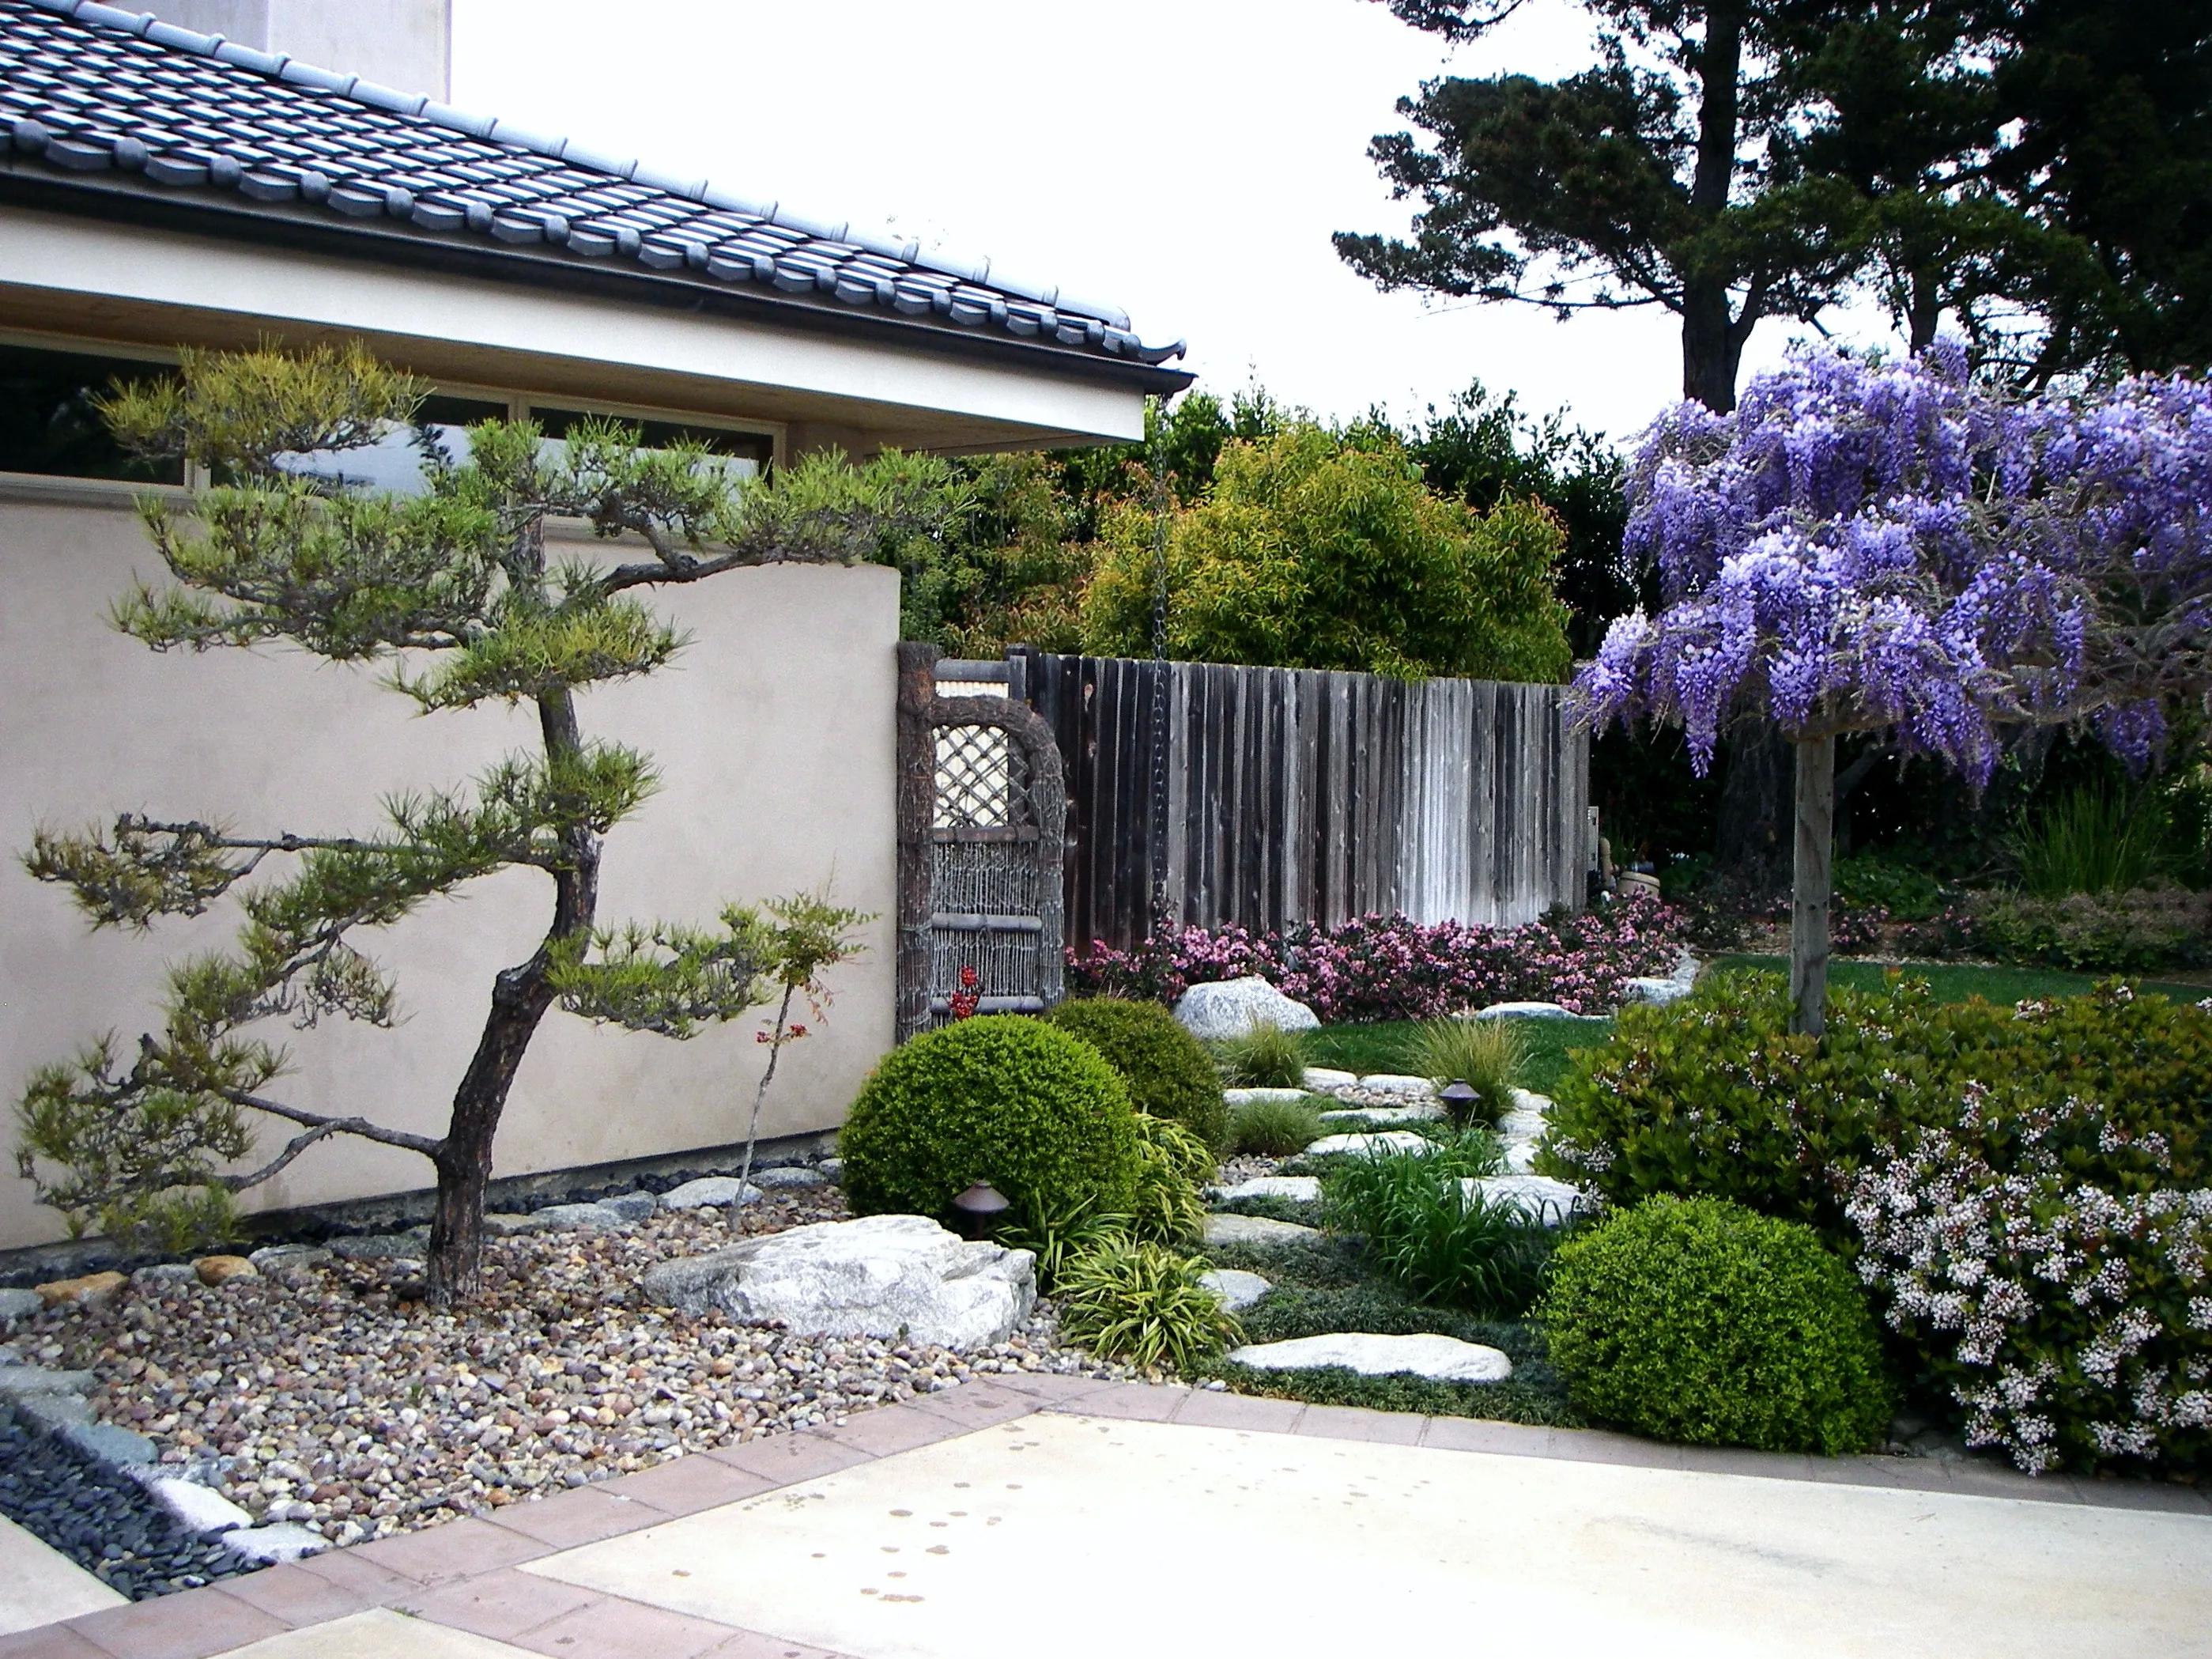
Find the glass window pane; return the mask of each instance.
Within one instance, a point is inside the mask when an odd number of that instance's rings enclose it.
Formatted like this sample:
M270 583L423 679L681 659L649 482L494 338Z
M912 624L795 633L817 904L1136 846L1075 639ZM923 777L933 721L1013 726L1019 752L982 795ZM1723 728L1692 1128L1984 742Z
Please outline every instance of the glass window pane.
M466 428L483 420L507 418L510 410L504 402L434 394L425 398L418 411L416 427L392 426L374 444L344 450L294 453L276 457L277 466L297 476L319 477L357 489L412 495L424 491L422 445L426 439L450 462L465 461L469 453Z
M680 442L699 442L719 458L725 471L744 479L759 476L773 457L773 439L768 435L712 426L628 416L600 416L639 430L644 447L662 447ZM592 416L592 411L532 404L529 416L539 425L548 445L557 442L579 423Z
M181 459L150 463L129 456L116 444L94 406L94 399L114 391L116 385L159 377L174 371L143 361L0 344L0 471L145 483L182 483L185 473Z

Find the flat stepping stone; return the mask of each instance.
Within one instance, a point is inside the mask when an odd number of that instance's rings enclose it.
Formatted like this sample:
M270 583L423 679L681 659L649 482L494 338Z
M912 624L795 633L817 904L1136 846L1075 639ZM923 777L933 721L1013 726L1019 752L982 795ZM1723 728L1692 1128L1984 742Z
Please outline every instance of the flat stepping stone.
M1561 1020L1589 1020L1594 1022L1600 1017L1577 1015L1556 1002L1537 1001L1512 1001L1498 1003L1474 1012L1473 1018L1480 1019L1515 1018L1535 1018Z
M1533 1175L1533 1162L1536 1150L1536 1142L1532 1139L1517 1139L1508 1142L1504 1150L1504 1159L1507 1173L1519 1175Z
M1294 1103L1304 1099L1308 1091L1302 1088L1268 1087L1225 1089L1223 1092L1224 1101L1231 1108L1252 1104Z
M1363 1076L1358 1079L1357 1087L1370 1092L1422 1097L1433 1096L1436 1092L1434 1085L1429 1079L1407 1075L1378 1073Z
M1543 1113L1516 1110L1506 1114L1498 1124L1498 1133L1509 1144L1539 1139L1548 1128L1548 1119Z
M1328 1334L1240 1347L1227 1356L1231 1362L1261 1370L1303 1370L1340 1366L1368 1376L1412 1375L1438 1381L1487 1384L1508 1380L1513 1372L1510 1359L1500 1350L1438 1334Z
M799 1165L792 1165L754 1170L752 1180L757 1187L769 1190L811 1188L829 1185L829 1178L815 1169Z
M1471 1197L1477 1196L1490 1203L1509 1202L1546 1225L1556 1226L1594 1207L1587 1195L1569 1184L1533 1173L1513 1173L1490 1176L1463 1178L1462 1185Z
M0 1323L9 1323L29 1317L41 1311L45 1305L44 1299L33 1290L13 1287L0 1288Z
M1447 1116L1444 1109L1437 1104L1418 1104L1407 1106L1339 1109L1319 1113L1320 1119L1324 1124L1361 1120L1386 1124L1439 1121Z
M1358 1081L1357 1074L1349 1071L1322 1067L1307 1067L1304 1075L1306 1088L1310 1091L1324 1092L1355 1086Z
M1306 1157L1349 1156L1374 1158L1394 1155L1426 1156L1434 1150L1434 1143L1413 1131L1387 1130L1371 1133L1334 1134L1312 1142L1305 1149Z
M1200 1276L1200 1284L1217 1296L1227 1311L1238 1312L1255 1304L1273 1288L1271 1282L1258 1273L1237 1269L1213 1269Z
M1207 1247L1235 1244L1270 1247L1317 1240L1323 1237L1318 1229L1255 1216L1215 1213L1206 1218L1203 1242Z
M1553 1109L1553 1101L1550 1097L1522 1088L1513 1087L1509 1091L1514 1109L1547 1114Z
M1320 1183L1317 1176L1255 1176L1216 1190L1218 1200L1224 1201L1257 1198L1281 1199L1297 1202L1316 1202L1320 1196Z

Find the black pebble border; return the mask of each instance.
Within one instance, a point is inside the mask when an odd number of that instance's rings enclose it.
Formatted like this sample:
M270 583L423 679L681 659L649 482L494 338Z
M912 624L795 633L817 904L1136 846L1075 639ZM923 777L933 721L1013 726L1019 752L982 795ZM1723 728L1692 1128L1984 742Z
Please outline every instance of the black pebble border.
M0 1404L0 1512L134 1601L257 1571L212 1537L187 1533L146 1491Z

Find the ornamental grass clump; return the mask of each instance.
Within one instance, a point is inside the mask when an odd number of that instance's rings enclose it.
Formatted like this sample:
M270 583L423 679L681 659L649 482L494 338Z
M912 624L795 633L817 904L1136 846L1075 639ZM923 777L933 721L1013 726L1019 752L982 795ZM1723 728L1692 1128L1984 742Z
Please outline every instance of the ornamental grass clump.
M1220 1076L1232 1086L1249 1088L1302 1088L1307 1063L1298 1036L1271 1023L1256 1023L1237 1036L1219 1041L1216 1045Z
M1518 1022L1506 1019L1479 1020L1462 1017L1426 1020L1418 1030L1413 1043L1413 1070L1442 1089L1454 1082L1464 1083L1475 1092L1473 1102L1452 1104L1455 1121L1497 1126L1513 1108L1513 1090L1522 1083L1526 1063L1526 1040Z
M1591 1416L1664 1441L1837 1455L1865 1450L1878 1442L1891 1420L1893 1397L1875 1321L1850 1272L1811 1229L1758 1215L1719 1200L1657 1198L1609 1218L1559 1245L1536 1315L1547 1334L1550 1359L1576 1406Z
M1467 1182L1468 1175L1493 1173L1499 1165L1494 1139L1484 1168L1469 1170L1462 1159L1443 1155L1390 1154L1333 1160L1321 1179L1326 1225L1333 1231L1358 1238L1364 1256L1419 1300L1495 1319L1521 1318L1538 1293L1555 1243L1555 1231L1514 1202L1488 1199Z
M1062 1001L1047 1015L1052 1023L1091 1043L1123 1077L1133 1105L1139 1113L1182 1124L1206 1146L1218 1151L1226 1149L1229 1132L1228 1115L1216 1066L1204 1047L1160 1004L1115 998L1079 998Z
M1249 1101L1237 1104L1231 1112L1231 1142L1237 1153L1279 1158L1294 1156L1323 1135L1324 1127L1312 1097L1294 1099Z
M839 1138L847 1192L857 1213L906 1212L944 1218L956 1195L976 1181L992 1183L1018 1208L1050 1215L1079 1204L1126 1215L1135 1196L1139 1158L1137 1120L1121 1077L1091 1045L1045 1021L999 1014L957 1022L923 1034L885 1056L863 1086Z
M1212 1178L1218 1167L1212 1151L1180 1123L1140 1114L1136 1120L1138 1164L1127 1224L1133 1237L1171 1246L1185 1246L1196 1243L1203 1230L1205 1212L1200 1188Z
M1242 1340L1241 1326L1216 1293L1202 1282L1209 1263L1153 1243L1110 1234L1075 1255L1061 1268L1054 1289L1062 1336L1109 1358L1123 1359L1143 1369L1186 1372Z

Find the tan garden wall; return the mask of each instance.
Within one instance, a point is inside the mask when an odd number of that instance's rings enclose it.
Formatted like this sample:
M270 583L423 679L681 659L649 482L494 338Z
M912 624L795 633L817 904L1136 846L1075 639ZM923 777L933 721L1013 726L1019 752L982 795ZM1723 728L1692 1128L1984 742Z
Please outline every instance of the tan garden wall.
M134 572L161 574L127 502L96 506L0 500L0 1090L11 1113L26 1073L109 1028L128 1045L148 1024L163 960L228 940L235 911L160 925L149 938L89 933L63 891L33 882L15 861L39 823L76 826L125 810L224 818L238 830L357 831L373 827L385 793L460 782L509 749L535 741L534 717L499 708L421 717L366 671L337 670L289 651L157 654L111 630L103 618ZM648 680L592 691L582 705L586 733L643 746L659 762L666 787L608 845L600 916L711 920L722 900L826 886L837 902L873 913L864 959L833 972L836 1000L822 1032L787 1050L763 1133L796 1133L834 1127L892 1031L893 713L899 581L890 569L784 568L737 573L661 601L695 638L674 667ZM276 1091L301 1103L434 1133L477 1034L494 970L527 956L547 921L550 886L539 872L510 871L362 944L398 972L407 1021L394 1031L339 1024L290 1034L299 1069ZM749 1020L681 1042L595 1028L555 1012L528 1053L500 1135L497 1174L516 1175L722 1145L740 1138L763 1050ZM316 1146L247 1201L270 1209L422 1188L429 1177L419 1158L346 1139ZM54 1239L64 1229L11 1172L0 1176L0 1249Z

